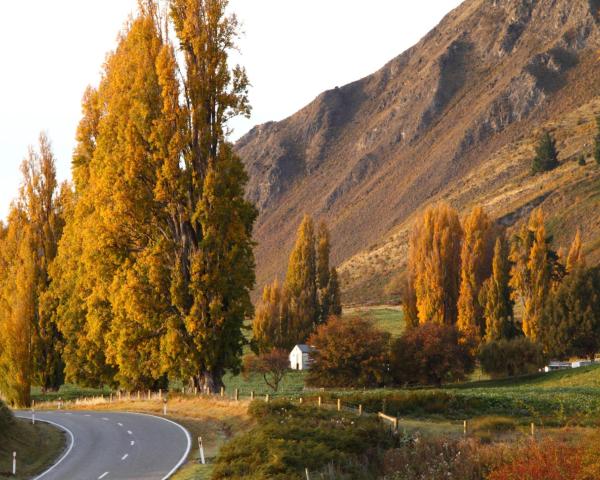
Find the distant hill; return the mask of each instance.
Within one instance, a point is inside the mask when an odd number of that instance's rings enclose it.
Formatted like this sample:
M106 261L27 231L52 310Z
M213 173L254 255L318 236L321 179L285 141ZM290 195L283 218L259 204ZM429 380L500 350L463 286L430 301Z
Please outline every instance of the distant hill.
M568 244L576 228L580 225L590 260L600 261L600 168L589 159L585 168L575 162L580 154L591 155L596 115L600 113L600 0L466 0L418 43L373 74L348 85L324 92L306 107L285 120L257 126L237 142L236 149L245 161L250 177L248 195L261 209L255 233L257 241L257 287L283 274L295 231L305 211L326 220L333 231L334 260L340 264L346 303L384 302L392 290L385 289L392 277L405 266L407 235L415 215L427 204L444 198L464 213L474 204L483 204L488 212L509 226L523 218L534 206L544 205L557 246ZM552 130L559 142L561 166L555 171L534 177L529 174L535 141L544 129Z

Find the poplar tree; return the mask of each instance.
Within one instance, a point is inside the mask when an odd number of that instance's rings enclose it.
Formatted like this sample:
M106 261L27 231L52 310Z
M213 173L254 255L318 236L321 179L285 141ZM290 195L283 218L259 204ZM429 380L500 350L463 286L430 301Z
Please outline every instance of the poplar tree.
M338 317L342 315L342 310L341 291L337 269L333 266L330 271L329 279L326 296L327 300L328 307L328 311L329 315L338 316Z
M26 407L30 405L30 394L32 382L32 360L31 353L32 331L36 315L36 259L31 233L24 210L20 204L13 204L10 210L7 227L2 233L2 240L0 244L0 391L8 402L15 407Z
M460 276L460 264L461 242L463 233L457 212L446 204L440 204L428 208L417 221L410 241L408 266L409 272L409 278L413 279L417 313L420 325L427 322L451 325L455 324L457 319L457 302L459 294Z
M458 310L457 327L465 337L468 337L479 343L485 334L485 324L483 308L479 301L480 290L483 283L490 275L494 245L494 226L492 221L485 213L481 207L475 207L463 222L464 236L461 251L461 281L457 308Z
M56 322L56 304L48 294L51 284L49 269L57 253L58 244L64 225L63 203L68 189L64 184L60 192L56 178L55 161L50 142L45 133L39 136L39 152L31 148L22 165L23 183L20 195L22 206L31 235L31 241L35 256L36 273L35 296L35 313L32 326L32 369L34 382L41 387L42 391L57 390L63 383L64 367L61 355L62 341Z
M485 322L485 342L491 342L503 339L510 339L517 335L518 331L514 321L514 313L513 311L514 303L511 297L511 290L509 285L510 277L510 264L508 260L508 253L504 239L500 236L496 240L494 248L494 254L492 262L492 273L490 277L485 280L480 292L480 302L483 307L483 314Z
M284 286L289 295L291 322L292 328L290 334L296 343L305 341L318 323L320 314L317 293L317 269L315 245L315 234L313 220L306 214L298 230L296 241L290 257Z
M330 294L329 290L330 276L330 234L326 224L322 221L318 227L316 242L317 268L317 276L316 280L318 292L319 307L320 307L318 323L325 323L331 314L330 307Z
M282 288L276 279L272 284L264 286L261 301L257 307L255 317L253 323L253 339L254 345L258 353L265 353L277 348L288 350L295 345L294 340L290 334L290 318L288 308L289 299L286 290Z
M254 284L254 261L251 234L257 210L243 198L247 177L241 162L226 140L227 123L233 116L250 114L247 96L248 81L244 69L228 65L228 52L235 47L238 25L234 16L226 16L226 0L171 0L168 12L170 25L164 26L157 1L140 2L140 13L121 34L116 51L109 56L99 88L86 92L74 159L75 203L61 246L55 274L60 281L56 289L61 329L66 338L65 356L69 378L90 383L118 383L125 387L155 386L168 375L187 379L194 385L214 392L220 390L225 369L239 370L243 340L242 323L254 313L248 295ZM173 28L177 39L172 43L167 33Z
M523 307L522 328L525 335L533 341L538 341L540 330L540 318L545 303L552 288L553 258L546 236L543 213L541 209L537 209L532 212L528 224L524 225L519 232L513 239L510 256L512 264L510 285L513 290L513 300L521 302Z

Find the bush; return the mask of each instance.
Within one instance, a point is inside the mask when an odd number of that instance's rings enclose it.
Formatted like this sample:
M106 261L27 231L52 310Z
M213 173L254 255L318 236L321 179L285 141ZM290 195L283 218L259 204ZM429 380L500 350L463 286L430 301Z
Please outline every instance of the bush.
M470 346L463 341L454 327L431 323L427 323L420 326L407 330L392 346L390 365L392 377L398 385L440 385L444 382L451 382L463 380L467 374L474 370L474 361Z
M585 166L586 164L586 160L585 155L580 155L578 159L578 164L581 166Z
M555 440L546 440L539 442L532 441L526 443L512 461L494 470L489 476L489 480L584 480L581 476L582 468L582 455L579 449L563 442Z
M554 169L559 165L558 158L558 152L556 146L556 142L549 132L545 132L540 139L536 149L536 156L533 161L532 166L532 172L537 173L549 171Z
M257 421L257 426L247 433L236 437L222 448L216 461L212 476L213 480L228 479L304 479L304 469L308 468L314 478L321 478L318 474L332 470L337 478L374 480L381 474L382 464L381 452L396 445L396 439L374 418L358 417L321 409L303 407L283 401L276 401L271 403L255 402L249 408L250 415Z
M500 434L515 431L517 427L517 423L514 419L507 417L492 416L490 417L484 417L476 419L471 423L471 430L476 433L483 432L481 433Z
M262 375L264 381L273 391L277 391L282 380L289 371L289 359L286 351L279 349L275 349L258 355L252 353L244 356L243 363L243 370L246 380L252 372Z
M8 428L13 422L14 418L11 412L5 404L0 400L0 434Z
M333 317L326 324L319 326L317 330L309 339L308 343L315 348L313 354L313 361L306 380L309 385L323 387L374 387L382 385L385 377L389 346L390 335L376 328L367 320L356 317L345 319Z
M484 371L493 378L497 378L536 373L544 364L545 360L541 346L524 337L508 340L504 339L484 344L480 349L478 356L479 360Z

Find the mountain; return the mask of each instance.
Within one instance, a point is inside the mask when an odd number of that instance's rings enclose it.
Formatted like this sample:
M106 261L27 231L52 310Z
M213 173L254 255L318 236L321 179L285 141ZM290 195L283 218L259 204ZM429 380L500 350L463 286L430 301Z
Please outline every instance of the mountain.
M284 273L295 231L305 211L330 223L334 244L333 259L340 264L347 303L382 302L393 290L393 279L404 267L408 232L415 215L428 203L446 199L463 213L475 204L483 204L489 213L509 226L521 220L536 205L544 206L557 245L567 245L576 228L581 226L589 257L600 261L600 201L599 170L591 159L584 168L574 161L582 153L590 156L595 129L595 116L600 113L600 0L466 0L418 43L373 74L355 82L323 93L307 106L285 120L256 126L235 145L250 174L248 195L261 211L255 232L257 242L257 287ZM529 170L536 140L546 128L558 138L561 166L552 172L532 177Z

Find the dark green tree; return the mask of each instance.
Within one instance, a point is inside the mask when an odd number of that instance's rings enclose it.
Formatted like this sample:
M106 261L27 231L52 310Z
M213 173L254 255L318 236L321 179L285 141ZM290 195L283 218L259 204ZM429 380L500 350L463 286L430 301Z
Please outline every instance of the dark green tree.
M572 356L585 356L591 358L600 350L600 270L596 268L586 269L580 266L566 277L558 289L550 298L545 306L541 320L541 339L545 350L549 355L561 358Z
M558 152L556 146L556 142L549 132L545 132L542 136L536 148L536 155L533 161L532 168L533 173L537 173L549 171L555 168L559 165L558 160Z

